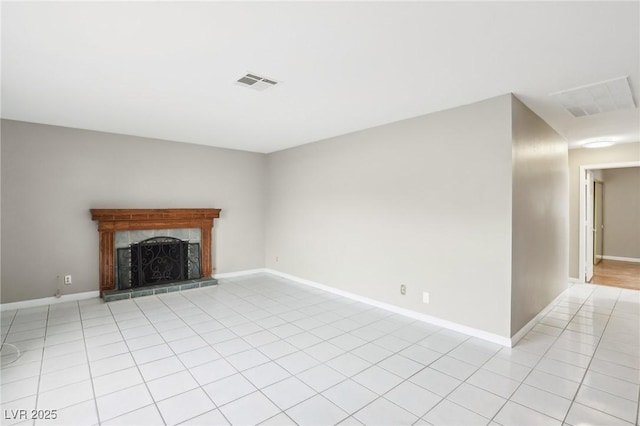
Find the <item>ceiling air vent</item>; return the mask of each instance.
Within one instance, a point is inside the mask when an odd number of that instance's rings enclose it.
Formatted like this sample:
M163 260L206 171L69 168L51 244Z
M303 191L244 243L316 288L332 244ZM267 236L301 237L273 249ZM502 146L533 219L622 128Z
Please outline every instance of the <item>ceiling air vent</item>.
M623 77L550 94L556 100L575 117L582 117L607 112L626 109L632 109L636 107L627 77Z
M279 82L272 79L266 78L252 73L248 73L237 80L235 84L244 87L259 91L265 90L272 87L276 86Z

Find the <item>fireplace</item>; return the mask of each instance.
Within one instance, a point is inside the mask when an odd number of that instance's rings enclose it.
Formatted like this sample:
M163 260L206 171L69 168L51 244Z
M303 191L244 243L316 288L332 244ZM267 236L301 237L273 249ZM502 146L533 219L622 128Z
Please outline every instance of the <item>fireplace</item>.
M200 271L200 244L168 236L150 238L134 243L122 248L116 248L117 258L116 288L120 290L162 284L201 278Z
M98 222L100 241L99 258L100 294L120 288L153 288L157 292L164 289L157 289L163 283L175 281L179 282L196 278L210 279L212 275L212 231L214 219L219 217L220 209L91 209L92 219ZM128 262L134 259L138 264L134 270L132 262L119 268L119 258L121 254L116 241L126 234L135 240L126 244L130 249L129 253L121 256L129 258ZM198 241L192 242L182 238L185 232L192 234L196 231ZM190 282L180 285L180 288L195 288L202 284ZM126 276L122 283L119 276ZM143 238L136 238L141 235L147 235ZM152 244L156 249L151 249Z

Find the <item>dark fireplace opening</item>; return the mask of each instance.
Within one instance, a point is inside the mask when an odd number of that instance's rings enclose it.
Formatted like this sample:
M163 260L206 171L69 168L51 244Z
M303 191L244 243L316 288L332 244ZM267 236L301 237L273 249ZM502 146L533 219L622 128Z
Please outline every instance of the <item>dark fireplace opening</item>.
M163 236L151 238L132 244L127 247L117 249L118 266L117 281L117 288L121 290L201 278L200 271L200 244L176 238Z

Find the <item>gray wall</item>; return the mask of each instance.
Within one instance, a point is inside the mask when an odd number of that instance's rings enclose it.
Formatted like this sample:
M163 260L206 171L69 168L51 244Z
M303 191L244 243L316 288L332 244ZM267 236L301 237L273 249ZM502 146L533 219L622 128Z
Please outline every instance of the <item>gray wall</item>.
M506 95L485 101L282 151L268 155L268 204L266 260L267 267L360 295L504 336L510 337L511 221L511 96ZM431 304L422 304L422 291L430 292ZM398 289L403 283L408 293L403 297Z
M567 142L539 117L514 97L512 122L513 132L513 222L511 310L511 325L512 335L522 328L557 296L567 288L568 266L568 151Z
M570 223L569 232L570 243L569 250L569 276L573 278L577 279L579 275L579 202L580 193L579 190L580 170L580 166L589 165L636 161L640 161L640 142L614 145L610 147L594 149L573 149L569 150L569 177L570 187L569 210Z
M2 192L2 134L2 129L4 121L0 119L0 302L1 304L2 284L2 279L1 281L2 273L2 243L1 245L2 237L2 196L1 198Z
M1 131L2 239L1 303L53 296L56 290L56 275L73 275L73 285L64 287L65 294L98 290L98 240L97 223L91 220L89 208L222 208L222 213L214 227L214 265L216 273L220 273L264 267L264 224L265 156L260 154L128 136L4 120Z
M602 171L604 186L603 196L604 200L603 205L604 232L603 237L603 256L610 256L632 258L640 260L640 167L632 168L606 169Z

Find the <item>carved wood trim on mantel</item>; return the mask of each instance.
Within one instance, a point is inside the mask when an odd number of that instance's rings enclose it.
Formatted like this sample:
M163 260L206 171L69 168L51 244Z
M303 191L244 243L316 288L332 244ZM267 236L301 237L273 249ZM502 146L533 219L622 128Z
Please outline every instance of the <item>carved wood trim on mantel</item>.
M115 258L114 237L116 231L164 229L195 228L201 228L201 273L203 277L210 277L212 273L212 253L211 249L213 220L219 217L221 209L198 209L91 209L92 220L98 221L99 241L99 252L100 296L106 290L115 289Z

